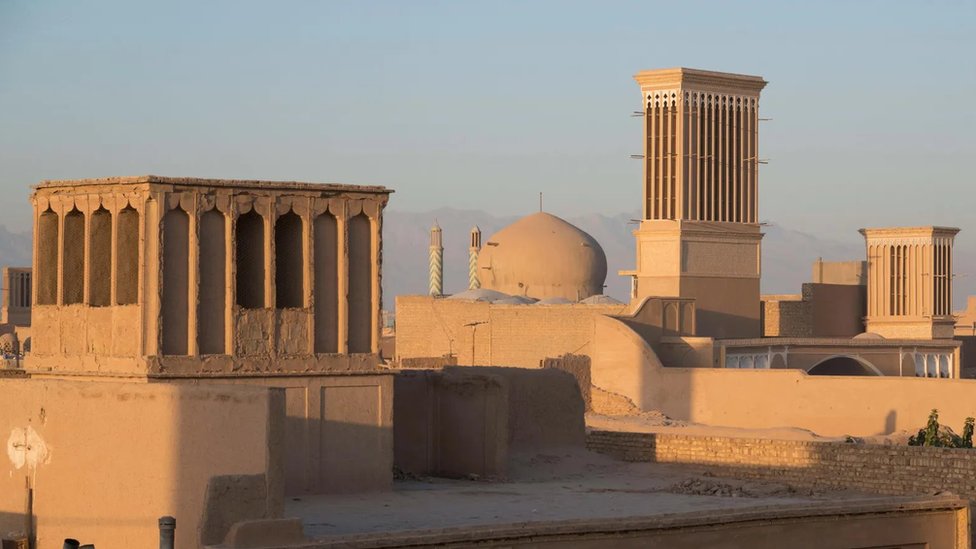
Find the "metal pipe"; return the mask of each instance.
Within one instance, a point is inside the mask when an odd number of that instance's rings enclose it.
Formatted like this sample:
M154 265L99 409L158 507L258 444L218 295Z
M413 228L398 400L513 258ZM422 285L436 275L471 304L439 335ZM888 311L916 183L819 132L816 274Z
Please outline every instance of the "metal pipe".
M174 549L175 541L175 537L176 519L171 516L164 516L159 518L158 522L159 528L159 549Z

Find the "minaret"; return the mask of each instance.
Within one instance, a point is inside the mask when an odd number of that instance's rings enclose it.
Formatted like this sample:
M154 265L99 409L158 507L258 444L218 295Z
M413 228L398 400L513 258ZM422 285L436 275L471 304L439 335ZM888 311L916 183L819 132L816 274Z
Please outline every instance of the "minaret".
M469 252L469 289L479 289L481 286L478 274L478 258L481 246L481 230L476 226L472 228L470 235L471 238Z
M762 236L758 220L758 121L759 96L766 83L761 77L681 68L642 71L634 77L641 89L644 129L643 218L636 233L637 268L619 273L634 277L634 301L650 296L694 297L698 335L719 338L747 338L760 336L760 244Z
M442 232L436 220L430 231L429 268L429 294L432 296L439 296L443 295L443 255Z

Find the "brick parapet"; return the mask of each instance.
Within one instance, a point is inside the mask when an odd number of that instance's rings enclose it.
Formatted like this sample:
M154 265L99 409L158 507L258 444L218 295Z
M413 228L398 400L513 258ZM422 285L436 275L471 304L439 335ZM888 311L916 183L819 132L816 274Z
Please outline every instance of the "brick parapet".
M587 447L591 450L613 456L624 461L669 463L705 466L717 473L737 477L777 481L805 487L861 490L880 494L901 495L931 494L938 491L948 491L976 501L976 450L878 445L832 442L803 441L604 431L591 431L587 437Z

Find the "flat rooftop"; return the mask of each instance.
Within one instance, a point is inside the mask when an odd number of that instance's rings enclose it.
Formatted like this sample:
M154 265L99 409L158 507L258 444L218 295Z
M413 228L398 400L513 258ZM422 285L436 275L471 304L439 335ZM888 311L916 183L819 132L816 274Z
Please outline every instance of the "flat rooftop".
M742 516L826 513L853 506L890 505L894 502L911 502L913 498L878 497L854 492L812 492L770 482L714 477L702 469L679 465L623 462L606 456L580 450L554 451L519 458L510 471L511 481L500 482L428 478L396 481L392 492L364 494L303 496L287 498L285 516L302 518L306 536L326 543L322 546L384 539L405 542L415 536L429 540L440 535L446 543L454 536L501 535L505 532L546 531L593 527L597 523L621 521L640 522L651 528L678 523L707 523Z
M46 180L32 188L39 190L50 190L83 187L122 185L155 184L170 185L182 187L233 188L272 190L291 190L311 192L355 192L379 194L391 194L394 190L381 186L369 186L334 183L325 183L286 181L196 178L190 177L172 177L153 175L137 175L100 178L65 180Z

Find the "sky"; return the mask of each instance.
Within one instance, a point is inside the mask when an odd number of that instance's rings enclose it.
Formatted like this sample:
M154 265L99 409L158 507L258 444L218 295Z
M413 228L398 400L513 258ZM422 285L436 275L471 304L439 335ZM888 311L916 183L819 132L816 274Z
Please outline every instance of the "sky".
M976 2L875 1L811 2L495 1L175 2L0 0L0 202L0 223L12 230L30 230L29 186L42 180L140 174L381 184L397 190L389 207L413 212L445 207L482 209L502 216L533 212L543 191L547 210L562 216L639 210L641 163L629 156L641 152L640 122L629 115L642 104L633 76L638 70L679 66L759 75L769 81L761 99L761 134L760 213L764 220L829 239L856 240L858 227L937 224L962 227L957 245L976 250L976 131Z

